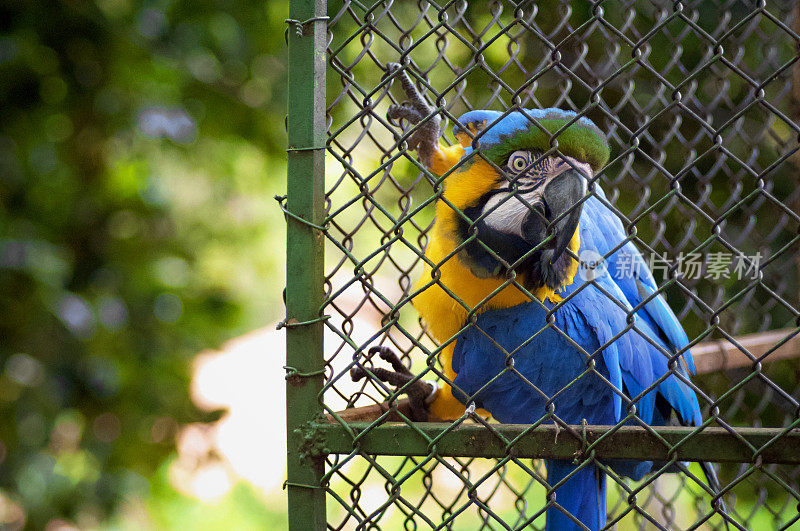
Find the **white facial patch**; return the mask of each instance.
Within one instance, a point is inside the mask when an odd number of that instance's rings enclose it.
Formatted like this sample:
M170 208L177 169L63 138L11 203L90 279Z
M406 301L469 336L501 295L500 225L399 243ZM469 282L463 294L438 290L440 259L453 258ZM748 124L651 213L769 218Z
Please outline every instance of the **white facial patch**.
M500 181L497 187L499 191L491 196L481 211L486 225L496 231L523 237L523 224L537 204L541 205L541 198L545 188L551 181L568 170L574 169L583 174L583 193L586 194L589 179L593 174L589 164L578 161L571 157L561 157L553 156L542 158L538 153L527 151L516 151L510 156L508 165L504 169L509 179Z
M486 225L499 232L523 236L522 229L523 224L536 205L541 203L541 196L545 186L550 179L545 179L542 185L531 191L523 193L505 192L496 193L488 200L482 211Z

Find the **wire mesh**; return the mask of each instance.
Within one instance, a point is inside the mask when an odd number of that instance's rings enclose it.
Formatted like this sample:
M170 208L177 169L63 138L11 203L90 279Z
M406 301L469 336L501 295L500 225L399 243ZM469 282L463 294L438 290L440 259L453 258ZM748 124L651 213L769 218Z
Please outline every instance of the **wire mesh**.
M321 399L326 412L395 399L394 389L373 377L354 383L348 372L353 366L378 366L366 352L374 345L390 345L421 378L447 379L437 361L438 343L424 331L410 302L414 281L420 276L436 201L442 198L441 180L420 166L403 133L386 120L387 107L405 98L383 74L389 61L403 64L450 123L467 110L557 107L587 116L607 134L613 155L598 179L634 243L648 256L664 256L673 267L691 254L744 259L751 275L745 279L714 272L706 259L696 273L676 276L676 266L655 275L665 297L693 341L716 339L735 342L740 334L780 329L788 340L798 334L798 260L800 256L798 162L800 98L795 5L788 2L758 3L736 1L654 2L426 2L328 2L327 168L324 227L326 260L325 385ZM542 463L508 456L500 459L440 457L434 449L420 457L379 456L361 452L356 441L350 454L327 457L328 528L335 529L493 529L544 528L548 484ZM698 527L756 529L787 529L798 522L798 467L756 463L726 464L719 470L727 519L715 511L696 464L681 474L656 473L637 483L609 473L608 526L619 528L685 529ZM705 416L724 426L792 427L800 424L800 365L796 359L770 363L768 354L761 364L693 377Z

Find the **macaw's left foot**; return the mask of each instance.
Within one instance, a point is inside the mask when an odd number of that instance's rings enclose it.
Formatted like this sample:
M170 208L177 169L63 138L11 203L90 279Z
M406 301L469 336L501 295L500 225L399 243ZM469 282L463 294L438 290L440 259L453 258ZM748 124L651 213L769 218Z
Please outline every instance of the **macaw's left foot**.
M361 366L352 368L350 373L353 381L357 381L369 376L373 376L384 382L396 387L399 392L404 393L408 396L411 415L411 420L418 422L424 422L428 420L428 398L432 396L435 389L432 384L421 380L415 380L415 375L408 370L396 354L386 346L371 347L368 352L371 359L377 352L379 357L390 364L393 370L376 367L368 370Z

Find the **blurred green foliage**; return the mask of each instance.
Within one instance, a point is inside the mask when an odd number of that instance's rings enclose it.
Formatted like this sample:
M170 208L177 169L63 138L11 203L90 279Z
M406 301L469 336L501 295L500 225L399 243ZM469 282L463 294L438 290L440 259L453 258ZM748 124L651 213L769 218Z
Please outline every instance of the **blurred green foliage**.
M77 0L64 2L12 1L0 5L0 317L0 491L25 508L28 527L41 529L57 515L86 527L104 518L122 500L147 493L149 479L172 452L177 424L209 418L193 408L188 395L189 359L202 349L216 347L224 340L270 322L279 316L282 272L282 218L271 197L285 188L284 2Z
M116 511L110 525L127 528L126 506L146 498L150 526L224 528L236 514L241 525L281 525L248 486L237 486L218 507L201 507L170 489L165 466L174 450L173 439L178 424L213 418L194 409L188 397L188 364L193 354L280 317L283 276L283 218L271 199L285 189L285 0L242 2L167 0L8 0L0 5L0 493L25 508L28 527L39 529L58 516L91 528ZM636 216L640 237L673 254L698 240L684 241L687 211L674 203L641 213L669 189L668 178L651 174L658 139L671 133L681 112L674 109L659 115L641 138L641 152L619 160L607 170L604 184L623 212ZM634 64L602 92L606 102L627 101L614 109L618 120L634 131L662 92L659 80ZM790 131L775 121L756 151L739 130L757 136L768 112L756 108L725 134L725 146L742 160L766 167L789 145ZM707 42L674 21L650 42L648 60L657 71L669 66L676 51L666 34L682 35L681 68L670 68L665 77L677 84L706 58ZM736 243L746 252L780 249L794 234L795 227L769 232L779 219L778 209L758 203L729 216L726 229L734 235L753 222L764 233ZM721 325L737 333L792 325L788 312L762 293L720 313ZM727 179L742 167L728 160L729 172L719 171L719 161L709 156L680 182L691 200L709 196L718 209L728 200ZM585 107L592 92L552 69L530 88L542 106ZM739 77L715 73L689 85L704 102L724 88L730 99L713 118L720 124L731 118L751 88ZM455 115L481 103L500 85L479 69L457 86L442 93ZM485 64L499 72L511 51L521 45L527 69L548 56L547 46L531 35L514 43L502 35L485 51ZM601 64L609 53L602 33L595 31L566 42L561 49L563 63ZM444 90L456 76L440 62L435 71L436 41L431 38L415 47L413 57L437 90ZM364 41L342 42L362 25L343 16L332 45L348 64L364 54ZM694 337L707 327L702 309L690 308L679 289L670 287L669 299ZM780 201L793 196L796 169L787 162L776 168L766 184ZM782 277L782 293L798 293L791 252L774 264L770 278ZM615 156L632 142L632 137L595 109L589 116L614 134ZM664 168L675 173L686 163L685 145L676 138L665 147ZM741 288L706 281L694 288L703 299L722 301ZM541 1L538 21L544 28L557 26L566 4ZM343 100L331 110L334 129L358 112L359 103ZM351 70L370 89L381 77L374 63L363 61ZM399 161L392 171L403 187L422 182L413 166ZM468 48L451 39L446 57L458 67L472 60ZM373 150L354 162L365 175L375 170L383 154ZM590 2L572 2L570 18L576 28L590 15ZM643 2L635 21L648 29L656 24L655 7ZM375 40L370 51L382 61L400 59L392 46ZM517 88L527 82L525 72L512 66L501 73L505 83ZM696 24L710 30L721 18L715 9L703 6ZM731 378L720 374L703 381L718 395L730 386ZM759 46L749 46L740 61L754 69L762 59ZM632 173L652 177L644 194L632 194ZM491 18L477 1L470 4L469 18L485 24ZM701 126L688 120L680 126L685 139L701 134ZM328 76L329 103L343 86L335 72ZM607 9L606 20L622 26L628 10ZM416 9L402 10L399 1L393 11L407 23L418 16ZM417 204L431 194L425 185L410 192ZM382 202L396 201L396 194L383 188L374 191ZM768 101L782 93L775 82L764 89ZM759 418L758 388L746 396ZM785 375L787 389L797 381L796 364ZM512 103L506 93L490 106L503 109ZM356 120L343 136L356 136L364 126ZM363 214L354 211L342 217L354 226ZM779 52L789 58L795 50L788 40ZM765 424L780 424L785 412L777 412ZM380 235L361 232L371 248ZM708 136L696 146L700 152L715 142ZM635 81L636 92L625 101L627 83ZM342 2L331 1L328 13L338 13ZM410 46L397 31L393 45ZM560 28L550 38L565 39L568 30ZM419 214L424 226L430 221L431 210ZM745 178L748 193L760 184ZM634 50L611 50L627 58ZM427 29L412 35L418 42ZM742 6L730 8L739 17Z

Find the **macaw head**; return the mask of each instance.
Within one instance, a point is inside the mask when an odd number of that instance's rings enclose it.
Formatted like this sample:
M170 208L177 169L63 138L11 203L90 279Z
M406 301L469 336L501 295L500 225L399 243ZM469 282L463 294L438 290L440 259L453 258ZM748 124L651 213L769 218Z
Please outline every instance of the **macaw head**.
M572 245L577 253L576 233L589 180L608 161L609 149L605 136L591 121L572 112L554 109L502 112L481 110L468 112L459 118L453 132L465 151L460 163L445 180L445 200L462 212L453 216L453 230L456 241L462 243L458 256L475 275L483 278L506 275L510 269L519 274L524 286L535 289L544 286L555 291L569 283L576 269L574 260L566 251Z

